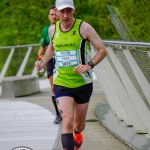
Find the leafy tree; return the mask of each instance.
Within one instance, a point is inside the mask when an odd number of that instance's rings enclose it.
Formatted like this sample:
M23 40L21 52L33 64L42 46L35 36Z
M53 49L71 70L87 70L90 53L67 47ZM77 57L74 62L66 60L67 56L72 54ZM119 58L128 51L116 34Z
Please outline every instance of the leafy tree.
M83 1L79 0L75 0L76 11L75 16L84 20L91 24L93 26L103 39L121 39L117 32L110 19L110 15L106 7L106 4L110 4L117 7L124 19L127 23L131 31L134 35L138 41L150 41L150 36L149 38L150 31L149 29L150 25L150 21L149 23L150 18L149 14L150 10L149 0L142 0L144 1L136 0L128 0L124 1L114 0L89 0ZM3 8L0 14L0 33L1 31L0 38L0 45L15 45L35 43L39 43L40 36L42 27L47 24L48 24L47 13L49 6L55 3L55 0L48 1L46 0L38 0L40 1L30 0L23 1L17 0L1 0L0 7Z
M131 32L137 41L143 41L147 42L150 41L150 14L149 16L150 9L149 0L116 0L74 0L75 5L76 9L75 17L82 19L91 24L96 30L102 39L117 39L115 40L122 39L117 32L110 19L110 15L106 7L107 4L117 7L121 15L128 25ZM47 16L48 14L48 10L50 6L55 4L55 0L37 0L39 1L33 0L1 0L0 5L1 10L0 17L0 46L20 45L24 44L28 44L39 43L42 28L49 23ZM9 69L8 75L13 75L16 73L15 68L20 65L23 56L26 52L22 49L18 49L15 53L13 57L18 59L13 62L10 67L15 69ZM0 71L5 60L8 55L8 50L0 50L0 57L1 55L0 64ZM36 50L35 48L33 56L29 62L30 62L28 69L25 70L25 74L31 72L31 68L35 59Z

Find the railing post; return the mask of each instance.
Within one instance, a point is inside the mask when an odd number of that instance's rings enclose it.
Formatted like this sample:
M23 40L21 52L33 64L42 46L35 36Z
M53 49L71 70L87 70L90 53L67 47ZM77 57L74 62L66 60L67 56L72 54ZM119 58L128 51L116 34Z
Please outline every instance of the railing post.
M26 66L28 60L31 52L32 50L32 46L28 47L28 50L26 54L20 67L16 75L17 76L22 76L24 70Z
M149 83L143 74L141 70L134 59L129 50L123 50L123 52L130 66L136 77L139 84L140 85L143 92L146 97L149 104L150 106L150 85Z
M9 55L7 58L7 59L4 65L0 74L0 84L2 80L3 79L6 73L10 63L15 50L15 48L11 48Z
M110 47L108 51L110 57L112 61L115 66L120 78L121 78L121 80L131 99L135 108L138 113L138 116L139 114L141 120L144 124L149 134L150 134L150 110L149 112L148 108L143 101L140 95L136 89L134 85L122 66L114 52Z
M150 58L150 51L148 51L148 55Z

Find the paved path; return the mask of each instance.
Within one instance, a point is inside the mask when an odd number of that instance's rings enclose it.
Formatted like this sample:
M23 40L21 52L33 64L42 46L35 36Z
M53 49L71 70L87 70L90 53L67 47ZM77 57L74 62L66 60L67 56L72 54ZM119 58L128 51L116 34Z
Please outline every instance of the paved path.
M132 150L128 146L118 139L108 132L97 120L97 118L95 114L95 109L98 104L102 101L105 100L105 97L101 89L95 80L94 85L94 91L92 96L91 99L87 115L86 122L86 127L83 133L84 137L84 141L83 145L82 150ZM60 140L60 136L59 136L56 147L55 146L54 150L62 150L61 142Z
M47 80L43 80L42 83L40 80L40 86L42 90L42 92L38 94L33 95L29 97L25 97L12 99L0 98L0 150L11 150L17 147L28 147L33 149L34 150L52 150L55 144L57 137L59 129L59 125L56 125L52 122L55 118L55 116L52 103L51 102L51 98L49 88L48 88L49 84Z
M51 101L49 89L47 86L49 86L48 81L44 80L41 82L40 80L40 87L42 87L42 92L38 94L30 95L32 96L13 99L0 99L0 150L11 150L16 147L23 146L29 147L35 150L62 150L61 142L60 139L60 135L61 125L54 125L53 122L55 116L54 111L53 105ZM94 91L89 107L86 124L86 128L83 133L84 135L84 142L82 150L131 150L129 147L116 138L111 134L97 121L97 117L95 115L95 109L97 105L100 101L105 100L105 96L103 94L99 86L95 81L94 87Z

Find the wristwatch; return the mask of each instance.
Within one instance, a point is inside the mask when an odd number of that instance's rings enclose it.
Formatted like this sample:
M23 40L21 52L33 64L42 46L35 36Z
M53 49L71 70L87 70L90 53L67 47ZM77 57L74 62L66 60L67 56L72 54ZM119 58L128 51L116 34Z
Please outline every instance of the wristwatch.
M94 63L91 61L89 61L88 64L90 66L93 68L94 68Z

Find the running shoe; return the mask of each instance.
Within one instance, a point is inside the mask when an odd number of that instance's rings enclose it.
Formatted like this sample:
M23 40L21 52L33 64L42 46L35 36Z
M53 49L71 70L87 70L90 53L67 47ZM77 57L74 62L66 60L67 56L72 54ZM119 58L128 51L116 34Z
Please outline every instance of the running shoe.
M56 124L60 124L62 120L61 116L57 115L55 120L53 122Z
M74 133L74 150L79 150L81 148L83 141L83 137L82 133L77 133L79 134Z

